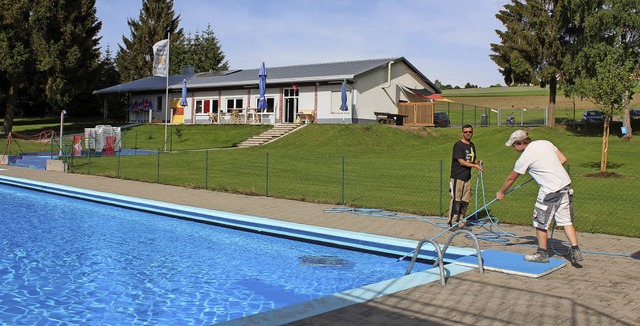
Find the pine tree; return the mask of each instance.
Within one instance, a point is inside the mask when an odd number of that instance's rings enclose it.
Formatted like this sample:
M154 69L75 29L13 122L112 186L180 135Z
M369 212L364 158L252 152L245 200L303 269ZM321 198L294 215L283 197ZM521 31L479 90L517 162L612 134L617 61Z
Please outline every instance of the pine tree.
M2 131L6 133L11 132L16 111L18 110L17 105L18 100L25 92L28 88L28 84L29 76L33 74L33 61L30 55L29 14L31 0L2 0L0 3L0 80L2 84L3 99L6 104Z
M193 65L196 72L219 71L224 71L229 69L228 61L225 60L225 55L221 48L220 44L209 24L208 24L207 29L201 33L196 33L194 38L188 41L186 63Z
M549 83L549 107L548 126L555 126L555 109L557 89L557 76L561 75L563 60L566 53L565 41L568 24L564 2L559 0L526 0L522 2L517 0L512 0L512 4L507 4L495 17L505 25L506 31L496 31L501 40L501 44L491 44L491 49L495 53L489 56L500 68L507 84L518 83L528 83L539 84L544 88Z
M33 55L36 61L36 68L39 72L38 81L51 108L55 113L70 106L76 109L89 110L85 103L78 103L84 101L91 95L97 80L96 68L100 55L98 46L99 39L98 35L101 25L96 16L95 0L40 0L34 2L31 12L31 19L32 23L31 32Z
M121 83L152 76L153 52L152 48L155 43L168 37L167 33L171 33L171 38L170 51L175 49L176 44L182 39L182 28L179 28L180 15L176 15L173 9L173 0L143 0L141 9L138 20L128 19L128 23L131 35L130 38L123 36L123 40L124 48L120 44L116 59L116 64L120 73ZM179 62L173 59L173 55L170 53L170 73L175 73L179 71Z

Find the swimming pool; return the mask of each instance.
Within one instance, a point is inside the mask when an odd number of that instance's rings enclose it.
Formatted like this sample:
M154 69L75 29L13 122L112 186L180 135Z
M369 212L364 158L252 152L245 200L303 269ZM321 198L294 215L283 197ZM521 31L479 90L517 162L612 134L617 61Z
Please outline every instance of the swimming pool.
M141 324L168 324L185 323L197 325L232 320L251 315L255 318L283 309L328 300L336 293L350 296L374 282L386 282L403 274L408 262L398 262L393 258L235 230L153 214L0 185L0 197L5 203L10 201L15 211L0 215L0 236L3 248L0 267L0 321L15 324L34 324L47 321L76 323ZM211 221L234 218L236 223L266 232L290 236L296 232L312 238L327 230L307 228L294 229L282 222L268 225L260 219L168 204L3 177L1 181L101 201L108 201L151 211L164 209L163 214L179 215L193 214L192 219L204 219L207 213ZM409 247L388 243L379 246L405 253ZM355 239L354 246L363 249L373 246L365 238ZM341 244L348 234L335 231L331 238ZM415 282L405 277L403 286L415 286ZM428 266L419 266L414 270L424 270ZM420 278L420 272L411 277Z

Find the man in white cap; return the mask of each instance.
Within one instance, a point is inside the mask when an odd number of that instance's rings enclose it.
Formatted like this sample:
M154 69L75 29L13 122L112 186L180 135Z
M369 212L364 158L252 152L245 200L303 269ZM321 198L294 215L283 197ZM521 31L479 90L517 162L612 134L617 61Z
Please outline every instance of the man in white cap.
M583 259L577 240L576 230L573 224L572 196L571 179L563 166L567 159L560 150L555 147L551 142L544 140L532 141L525 130L515 130L505 144L512 147L521 154L515 164L514 169L506 179L501 189L496 194L496 200L503 200L506 193L520 175L528 172L540 187L533 214L533 224L536 229L536 234L538 241L538 248L536 253L523 257L526 261L542 263L547 263L549 255L547 249L548 238L547 231L554 218L557 225L562 226L571 246L568 256L571 262L575 264Z

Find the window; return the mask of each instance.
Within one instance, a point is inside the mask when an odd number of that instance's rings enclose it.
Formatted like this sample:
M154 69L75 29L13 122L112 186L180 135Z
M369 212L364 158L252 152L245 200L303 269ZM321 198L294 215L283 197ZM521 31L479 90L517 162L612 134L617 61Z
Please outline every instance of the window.
M263 112L269 113L273 113L274 111L274 107L275 101L273 97L266 97L267 105L267 109ZM256 100L255 107L256 108L258 108L259 100L259 96Z
M206 100L196 100L195 103L195 113L197 114L201 114L218 113L218 100L204 99Z
M162 96L158 96L157 99L157 112L162 112L163 104L163 98Z
M234 109L242 109L243 107L243 99L241 98L230 98L228 99L227 100L227 112L229 112Z
M293 88L284 89L284 96L287 97L295 97L299 96L299 91L297 87Z

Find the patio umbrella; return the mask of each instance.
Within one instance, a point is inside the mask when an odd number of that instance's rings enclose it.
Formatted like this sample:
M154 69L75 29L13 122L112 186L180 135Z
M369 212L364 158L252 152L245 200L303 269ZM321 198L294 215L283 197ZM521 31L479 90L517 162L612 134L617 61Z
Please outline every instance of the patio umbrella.
M426 96L426 98L431 99L437 101L450 102L454 102L438 94L435 94L435 93L428 96Z
M262 112L262 111L266 110L267 106L267 102L265 97L266 87L266 81L267 75L265 66L264 62L263 62L259 71L259 93L258 110Z
M340 110L343 111L343 124L344 122L344 115L347 110L348 112L347 97L346 84L346 80L343 80L342 86L341 89L341 103Z
M187 98L187 83L186 79L183 79L182 93L182 97L180 102L180 106L186 107L188 105Z
M266 87L266 81L267 75L265 65L263 61L258 75L259 79L259 90L258 111L260 112L264 112L267 108L267 102L265 97ZM259 119L261 124L262 119Z

